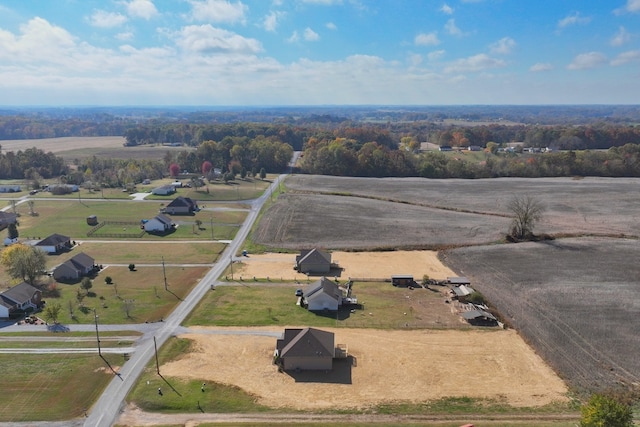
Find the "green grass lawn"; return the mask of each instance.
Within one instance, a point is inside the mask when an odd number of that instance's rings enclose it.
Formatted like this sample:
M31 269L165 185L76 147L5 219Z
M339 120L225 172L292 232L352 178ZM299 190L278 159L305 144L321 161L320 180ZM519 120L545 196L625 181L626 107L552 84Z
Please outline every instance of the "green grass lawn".
M114 376L112 372L103 360L97 355L78 355L64 354L30 355L0 354L0 366L2 366L2 381L5 392L0 400L0 422L11 422L45 420L65 420L82 416L85 410L91 406ZM105 354L104 356L111 366L116 367L122 364L123 356Z
M98 239L103 238L114 239L114 237L100 235L108 232L137 233L141 231L138 225L142 219L149 219L155 217L166 203L129 202L79 201L75 200L57 201L35 201L34 208L38 215L31 217L27 203L17 206L17 211L20 216L19 234L21 238L44 238L53 233L57 233L69 236L73 239ZM211 240L211 224L213 224L214 239L232 239L247 215L246 211L225 210L221 211L200 211L194 215L175 216L171 218L178 226L175 232L164 236L145 234L141 239L162 240L188 239L193 240ZM100 230L90 237L86 235L93 227L86 224L86 218L91 215L96 215L99 222L110 221L124 221L134 223L130 225L120 225L109 231ZM202 224L198 228L196 221ZM121 240L137 240L131 238Z
M161 377L157 373L154 359L148 365L127 398L128 402L133 402L144 410L166 412L262 412L271 410L256 403L256 398L235 387L212 383L207 383L204 393L201 389L203 380L185 380L169 377ZM179 358L181 354L188 353L191 345L190 340L173 337L158 352L160 366L168 361ZM159 395L158 388L163 389L163 396Z
M110 267L101 271L95 280L89 294L82 299L82 307L77 299L78 291L83 295L87 293L77 284L68 284L56 283L56 290L60 297L53 297L46 292L43 298L50 304L59 303L62 308L59 320L61 324L94 323L93 308L98 313L100 323L113 324L154 322L167 317L171 312L186 296L191 289L209 269L205 267L165 267L168 291L164 287L164 276L162 267L140 267L132 272L125 267ZM113 284L107 285L104 280L108 276L112 278ZM73 309L74 319L70 316Z
M409 291L405 288L396 288L387 283L355 283L353 289L356 296L364 305L353 312L348 308L341 308L338 313L332 312L316 314L296 305L295 289L304 288L307 284L256 284L248 280L238 286L218 286L215 291L208 293L185 321L186 325L244 326L295 325L303 325L313 327L327 327L371 328L388 329L405 328L407 324L412 328L429 327L433 328L444 327L444 323L434 325L427 316L432 304L448 313L441 294L423 289ZM468 328L469 326L456 321L454 328Z

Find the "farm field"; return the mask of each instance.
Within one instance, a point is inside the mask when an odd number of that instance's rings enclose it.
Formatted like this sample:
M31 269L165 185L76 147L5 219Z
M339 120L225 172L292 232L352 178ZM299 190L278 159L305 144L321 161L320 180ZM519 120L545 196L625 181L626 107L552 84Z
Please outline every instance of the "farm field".
M307 175L294 175L286 180L287 192L267 211L253 235L253 240L268 247L297 249L316 246L332 249L349 249L406 248L436 249L496 242L502 240L510 224L506 205L514 194L533 194L547 206L547 211L536 229L538 233L581 235L586 234L623 235L640 235L640 223L634 219L640 180L631 178L547 178L525 179L508 178L471 180L434 180L418 178L353 178Z
M444 257L445 264L459 275L471 277L473 285L486 296L570 385L580 390L626 385L638 388L640 367L635 357L640 351L640 340L635 330L640 289L637 285L640 224L636 219L639 180L630 178L446 180L406 179L367 179L296 175L287 180L287 192L266 213L252 238L265 246L298 248L321 247L332 249L396 247L411 246L449 248ZM506 204L514 194L532 194L548 207L535 232L557 235L557 240L539 243L499 244L509 225ZM581 238L569 238L565 236L586 236Z

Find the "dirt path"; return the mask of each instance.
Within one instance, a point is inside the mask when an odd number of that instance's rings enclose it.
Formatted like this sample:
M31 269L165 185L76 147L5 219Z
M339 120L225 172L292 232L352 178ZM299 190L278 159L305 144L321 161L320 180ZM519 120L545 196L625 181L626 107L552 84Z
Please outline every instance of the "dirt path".
M457 275L439 261L436 251L404 251L382 252L338 252L332 252L332 261L344 269L340 275L342 279L353 278L389 278L393 275L412 274L417 281L421 280L425 273L435 280ZM289 254L267 253L243 258L242 265L234 272L245 277L270 278L286 280L303 280L307 277L293 270L296 254Z

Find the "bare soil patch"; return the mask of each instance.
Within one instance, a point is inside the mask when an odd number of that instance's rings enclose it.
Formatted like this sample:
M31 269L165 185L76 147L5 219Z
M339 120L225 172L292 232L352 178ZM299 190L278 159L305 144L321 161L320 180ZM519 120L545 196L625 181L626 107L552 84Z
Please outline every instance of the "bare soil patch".
M457 275L439 260L436 251L401 251L379 252L345 252L337 251L332 253L332 262L338 263L342 270L339 275L340 279L357 278L386 278L390 279L392 275L411 274L419 282L425 274L434 279L441 279ZM241 267L236 270L237 275L241 275L245 278L268 278L286 280L305 280L306 276L293 269L296 254L269 253L253 255L243 258Z
M35 147L46 152L58 153L68 151L86 148L118 148L122 149L125 141L125 137L115 136L106 136L104 137L72 137L50 138L36 139L14 140L3 140L1 145L4 151L17 151Z
M567 387L520 338L515 331L394 331L337 329L335 342L347 344L351 358L338 362L331 373L305 373L295 374L279 373L271 362L277 338L254 335L218 335L188 334L181 336L195 341L198 350L160 367L163 376L205 380L235 385L259 397L259 403L273 407L306 410L349 408L364 408L384 402L422 402L449 396L463 396L498 400L516 406L539 406L566 400ZM273 329L251 328L261 332Z

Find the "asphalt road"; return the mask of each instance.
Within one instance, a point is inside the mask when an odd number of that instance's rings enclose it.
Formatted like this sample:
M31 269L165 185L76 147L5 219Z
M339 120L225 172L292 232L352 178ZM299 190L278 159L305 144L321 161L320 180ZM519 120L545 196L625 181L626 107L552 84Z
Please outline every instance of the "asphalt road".
M233 240L224 251L219 260L190 293L162 323L155 323L158 327L154 335L147 334L138 342L136 350L127 363L122 366L119 372L120 376L115 376L91 409L89 415L85 421L84 426L91 427L111 426L116 422L122 410L126 396L148 363L154 355L155 351L153 336L155 337L157 346L161 347L167 339L176 334L180 329L180 324L215 283L229 265L233 258L248 235L264 203L272 194L273 189L277 187L285 175L280 175L271 185L270 189L264 192L262 196L252 201L248 216Z

